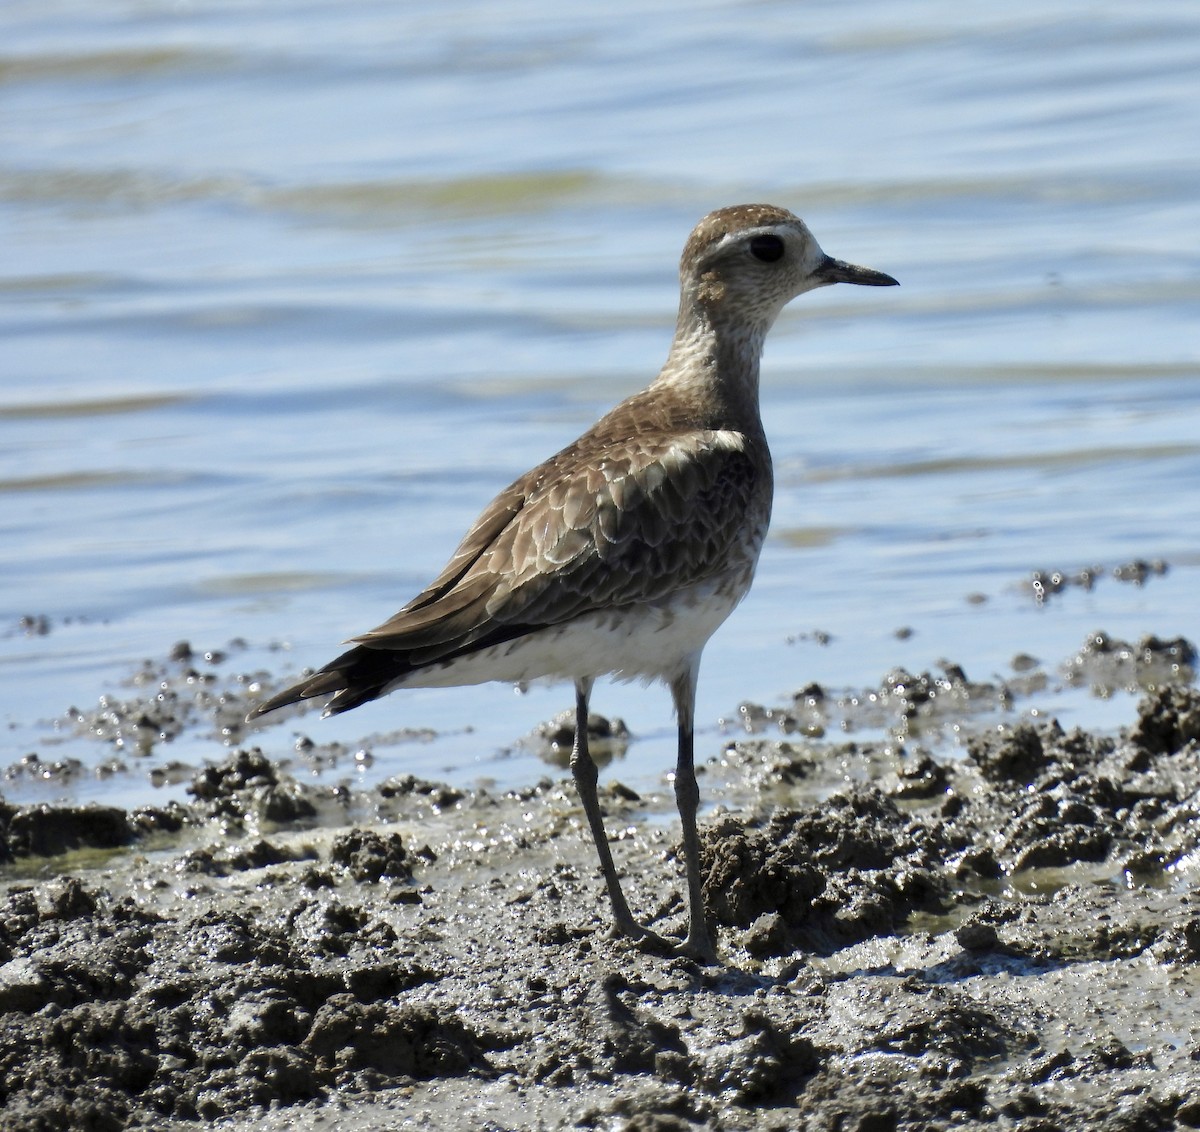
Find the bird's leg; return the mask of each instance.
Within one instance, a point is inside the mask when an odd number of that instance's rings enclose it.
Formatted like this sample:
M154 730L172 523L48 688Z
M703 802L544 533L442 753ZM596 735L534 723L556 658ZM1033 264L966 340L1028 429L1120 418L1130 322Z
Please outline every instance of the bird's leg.
M682 842L688 889L689 917L687 935L679 949L682 953L712 964L719 962L710 936L704 905L697 816L699 793L694 767L694 712L699 656L693 658L686 671L671 684L678 722L678 754L674 786L682 827Z
M622 891L604 826L597 794L598 770L589 752L587 733L589 697L593 683L593 678L584 678L576 681L576 714L574 742L570 766L596 847L613 909L615 933L638 939L660 940L658 936L633 918Z

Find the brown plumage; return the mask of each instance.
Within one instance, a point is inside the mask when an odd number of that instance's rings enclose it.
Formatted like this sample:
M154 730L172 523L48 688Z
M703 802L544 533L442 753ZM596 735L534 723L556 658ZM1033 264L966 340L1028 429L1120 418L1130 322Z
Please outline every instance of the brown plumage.
M836 282L894 285L892 277L827 258L802 222L784 209L751 204L716 211L700 221L685 246L681 264L681 301L675 339L665 367L651 386L622 402L573 443L511 484L483 512L437 578L392 618L352 640L356 645L307 678L256 707L249 719L301 700L332 694L325 714L348 710L396 688L559 677L576 684L577 729L572 765L609 889L618 932L660 943L664 941L634 920L621 894L596 799L596 771L585 746L589 691L598 675L664 680L672 689L681 734L676 778L689 883L690 919L683 950L710 961L715 955L701 906L692 740L695 684L702 644L748 590L771 512L772 466L758 411L758 363L767 331L786 302L806 290Z

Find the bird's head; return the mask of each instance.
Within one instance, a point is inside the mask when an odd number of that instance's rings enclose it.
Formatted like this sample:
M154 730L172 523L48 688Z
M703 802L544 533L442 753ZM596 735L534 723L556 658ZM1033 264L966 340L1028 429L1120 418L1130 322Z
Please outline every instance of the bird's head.
M807 291L839 282L870 286L895 286L898 281L887 274L828 257L802 220L786 209L765 205L739 205L716 210L702 219L690 235L682 256L680 268L683 300L702 309L710 322L731 321L769 327L788 301Z

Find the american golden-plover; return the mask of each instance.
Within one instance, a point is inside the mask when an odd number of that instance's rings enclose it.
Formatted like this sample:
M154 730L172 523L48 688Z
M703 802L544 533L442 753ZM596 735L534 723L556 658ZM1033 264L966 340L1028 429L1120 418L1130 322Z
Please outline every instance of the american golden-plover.
M759 412L759 370L764 338L785 304L804 292L835 283L895 286L892 276L826 256L802 220L783 208L742 204L704 216L686 242L680 265L681 295L675 336L665 365L650 386L622 402L575 441L513 482L484 510L436 580L387 622L351 640L354 646L302 681L255 707L250 720L290 703L332 694L324 714L338 714L397 689L556 678L574 681L576 709L572 770L611 899L616 932L712 962L716 957L703 906L693 742L695 696L701 652L709 638L749 590L770 518L773 489L772 463ZM681 820L689 915L686 939L673 945L634 919L622 892L597 799L597 769L588 751L587 718L593 683L599 677L664 681L671 691L678 723L678 754L674 785Z

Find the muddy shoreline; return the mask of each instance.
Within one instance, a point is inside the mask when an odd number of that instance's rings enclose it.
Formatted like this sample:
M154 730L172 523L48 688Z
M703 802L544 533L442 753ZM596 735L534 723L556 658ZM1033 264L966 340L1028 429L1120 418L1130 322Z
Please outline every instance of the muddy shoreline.
M743 707L744 731L701 768L707 900L725 966L713 969L607 938L604 888L570 782L550 776L524 790L492 794L399 776L362 791L303 783L249 744L190 774L186 801L142 808L0 805L0 1101L6 1129L181 1127L492 1127L927 1129L974 1127L1151 1129L1200 1126L1200 902L1192 892L1200 837L1200 695L1192 685L1195 650L1183 639L1123 643L1095 637L1079 651L1080 672L1144 687L1136 724L1115 736L1061 728L1052 720L979 720L980 703L1002 708L1013 686L973 685L951 665L938 675L892 673L858 706L892 720L889 741L853 742L830 726L835 698L813 685L786 708ZM619 768L601 780L609 832L634 912L664 933L680 933L684 910L669 790L641 796L619 783ZM965 757L947 758L931 736L948 728L966 730ZM148 713L173 701L147 695L133 729L166 724ZM210 708L233 719L244 705L219 697Z

